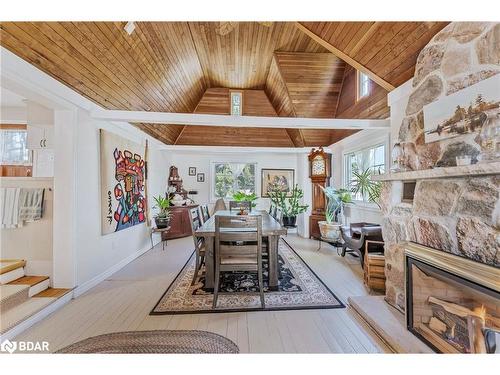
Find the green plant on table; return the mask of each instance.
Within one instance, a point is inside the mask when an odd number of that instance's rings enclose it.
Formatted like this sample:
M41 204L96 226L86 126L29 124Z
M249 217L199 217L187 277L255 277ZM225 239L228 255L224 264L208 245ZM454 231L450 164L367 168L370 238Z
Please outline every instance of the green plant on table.
M258 197L255 193L250 190L239 190L233 194L233 199L238 202L250 202L251 208L255 208L257 205L255 201L259 198Z

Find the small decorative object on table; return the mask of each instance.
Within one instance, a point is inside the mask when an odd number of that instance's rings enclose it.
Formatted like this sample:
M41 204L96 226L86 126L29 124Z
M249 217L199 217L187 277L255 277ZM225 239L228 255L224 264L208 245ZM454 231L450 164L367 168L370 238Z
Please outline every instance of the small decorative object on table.
M239 202L250 202L250 206L252 210L254 208L257 206L256 201L258 197L255 193L248 189L246 190L240 190L234 193L232 197L234 201Z
M464 156L457 156L456 159L456 165L459 166L466 166L471 164L471 157L467 155L462 155Z
M479 143L480 143L482 152L481 157L481 161L485 162L489 162L494 161L500 159L500 113L489 115L484 124L479 135Z
M401 143L395 143L391 153L392 163L391 171L394 172L400 172L405 170L406 169L404 165L404 156L402 148L400 144Z
M174 195L170 201L171 201L172 205L177 206L181 206L185 204L186 203L186 199L183 199L183 196L179 194L174 194Z

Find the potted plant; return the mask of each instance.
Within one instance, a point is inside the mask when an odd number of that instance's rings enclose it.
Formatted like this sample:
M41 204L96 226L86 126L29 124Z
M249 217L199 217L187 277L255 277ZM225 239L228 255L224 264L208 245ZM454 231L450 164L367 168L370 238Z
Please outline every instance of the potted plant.
M258 197L255 193L250 190L246 189L248 190L240 190L234 193L232 197L234 201L241 202L250 202L250 205L251 209L255 208L257 205L255 201L259 198ZM243 209L241 213L240 211L240 214L244 214Z
M352 200L350 192L346 189L336 189L332 187L322 188L322 189L325 194L327 200L327 204L325 212L326 221L319 221L318 223L322 237L334 240L338 240L340 236L340 228L343 223L343 208L346 203L350 203Z
M283 226L288 227L296 227L296 219L298 215L306 211L309 205L301 205L300 201L303 197L303 191L296 184L289 193L282 191L278 190L270 191L269 194L273 203L282 210L283 214Z
M379 202L381 191L381 183L377 181L372 181L371 177L373 174L372 170L368 168L362 171L357 168L355 168L352 173L353 173L353 177L350 188L351 188L351 192L355 195L359 193L363 198L363 200L377 204L380 208Z
M170 205L170 198L160 195L157 197L153 197L155 201L156 205L153 207L159 209L158 213L154 217L155 223L157 228L160 229L167 228L169 225L171 214L169 209Z

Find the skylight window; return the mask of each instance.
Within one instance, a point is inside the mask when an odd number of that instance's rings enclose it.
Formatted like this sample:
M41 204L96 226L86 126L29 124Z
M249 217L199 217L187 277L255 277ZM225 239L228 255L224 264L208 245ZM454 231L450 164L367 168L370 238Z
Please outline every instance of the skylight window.
M235 115L239 116L242 115L242 93L240 92L231 92L231 115Z
M368 76L362 72L358 71L357 74L357 98L358 100L365 97L369 95L370 84L370 80Z

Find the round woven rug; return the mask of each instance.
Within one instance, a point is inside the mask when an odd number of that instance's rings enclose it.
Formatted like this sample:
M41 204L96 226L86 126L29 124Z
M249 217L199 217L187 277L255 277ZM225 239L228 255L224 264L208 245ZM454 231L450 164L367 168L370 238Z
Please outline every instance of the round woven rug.
M210 332L195 330L155 330L153 331L134 331L105 334L88 338L61 349L56 353L69 353L73 354L94 353L117 353L124 354L145 353L149 354L158 353L207 354L205 353L224 354L239 353L239 348L234 342L220 335Z

